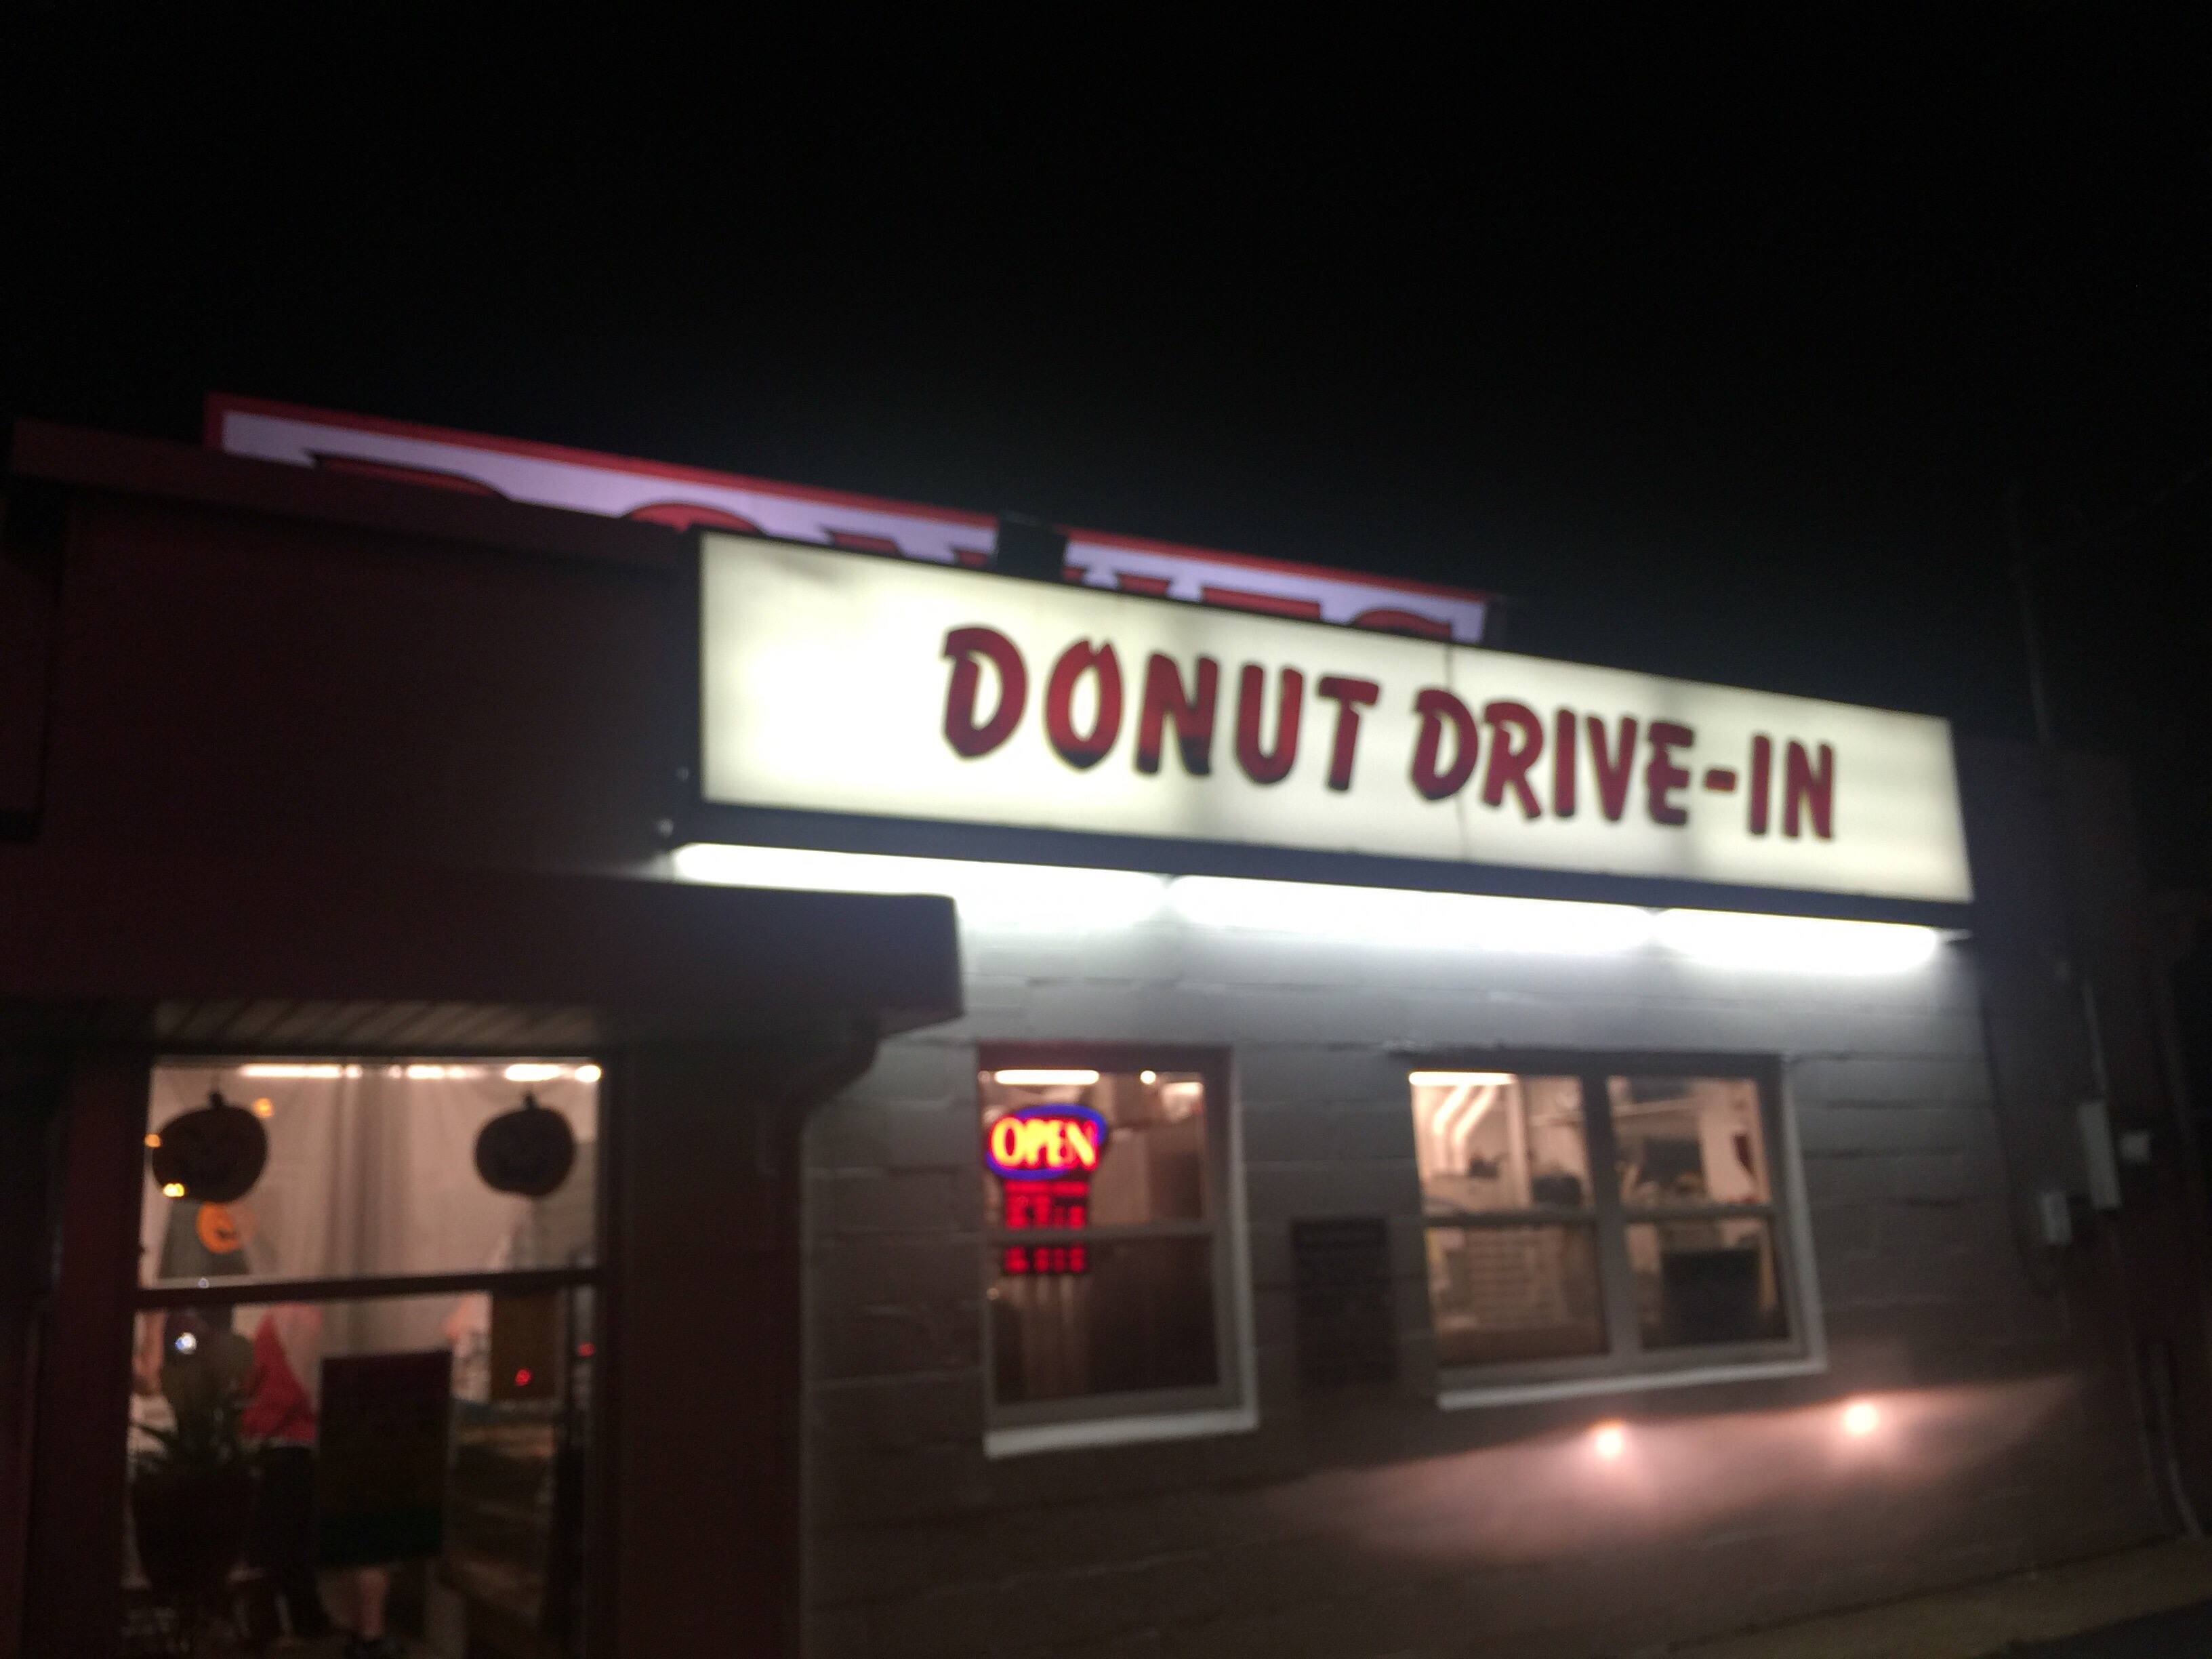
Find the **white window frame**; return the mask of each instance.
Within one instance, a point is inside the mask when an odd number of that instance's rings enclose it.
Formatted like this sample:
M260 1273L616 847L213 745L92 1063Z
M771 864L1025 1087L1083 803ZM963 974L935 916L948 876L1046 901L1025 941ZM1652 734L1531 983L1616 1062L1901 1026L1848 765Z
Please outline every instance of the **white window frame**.
M986 1404L985 1452L994 1459L1060 1449L1200 1437L1247 1431L1257 1427L1256 1379L1241 1130L1232 1051L1227 1048L1170 1043L1028 1041L979 1045L975 1072L1024 1067L1081 1067L1106 1073L1195 1072L1206 1078L1206 1134L1209 1214L1205 1221L1092 1227L1066 1234L984 1226L980 1252L982 1382ZM1211 1388L1139 1391L1002 1405L997 1401L992 1291L999 1277L999 1252L1008 1243L1085 1243L1210 1235L1218 1383ZM981 1155L981 1099L977 1096L977 1179L989 1178Z
M1827 1350L1796 1119L1789 1097L1786 1061L1778 1054L1650 1050L1515 1048L1400 1055L1407 1070L1483 1070L1529 1076L1574 1076L1581 1081L1592 1176L1591 1225L1599 1250L1601 1302L1608 1339L1605 1353L1570 1358L1437 1366L1439 1407L1454 1409L1814 1374L1827 1369ZM1716 1206L1659 1212L1628 1209L1620 1201L1611 1157L1612 1115L1602 1079L1626 1075L1746 1079L1757 1087L1774 1194L1764 1204ZM1785 1340L1661 1350L1644 1349L1625 1253L1628 1226L1651 1220L1692 1219L1711 1214L1763 1215L1768 1219L1790 1334ZM1429 1230L1470 1224L1449 1216L1430 1216L1424 1194L1421 1224L1425 1243ZM1516 1211L1474 1225L1526 1224L1541 1215ZM1424 1307L1434 1323L1424 1273Z

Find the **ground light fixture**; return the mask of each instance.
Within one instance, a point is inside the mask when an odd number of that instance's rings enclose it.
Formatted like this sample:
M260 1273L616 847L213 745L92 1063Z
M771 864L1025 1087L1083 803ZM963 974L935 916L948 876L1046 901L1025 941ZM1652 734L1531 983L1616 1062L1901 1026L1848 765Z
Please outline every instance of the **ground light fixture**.
M1632 905L1262 879L695 842L673 849L672 868L683 880L761 888L951 896L966 927L1012 933L1093 932L1146 924L1166 915L1191 927L1255 932L1330 944L1571 957L1613 956L1642 950L1719 969L1864 975L1912 971L1933 960L1947 934L1917 925L1686 908L1650 909Z

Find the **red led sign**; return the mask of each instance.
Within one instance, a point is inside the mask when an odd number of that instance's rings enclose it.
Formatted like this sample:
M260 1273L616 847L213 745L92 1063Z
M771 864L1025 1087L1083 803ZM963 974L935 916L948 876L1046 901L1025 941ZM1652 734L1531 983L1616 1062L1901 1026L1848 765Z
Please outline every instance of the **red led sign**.
M985 1163L1002 1182L1003 1225L1009 1230L1071 1231L1087 1228L1090 1181L1103 1158L1110 1131L1106 1118L1093 1109L1069 1103L1051 1103L1017 1109L994 1120L985 1131ZM1087 1243L1056 1243L1005 1246L1001 1252L1001 1272L1016 1276L1080 1275L1089 1271Z

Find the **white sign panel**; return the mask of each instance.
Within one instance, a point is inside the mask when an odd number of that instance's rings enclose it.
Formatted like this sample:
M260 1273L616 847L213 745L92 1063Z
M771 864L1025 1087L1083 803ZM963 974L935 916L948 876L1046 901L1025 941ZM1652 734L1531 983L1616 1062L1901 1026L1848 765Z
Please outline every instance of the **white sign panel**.
M1469 647L1163 603L1143 598L708 534L702 577L702 795L710 803L1231 843L1957 902L1972 896L1948 730L1942 720L1540 659Z
M973 568L990 562L997 525L988 516L526 441L217 395L208 400L207 442L224 453L398 482L490 495L596 514L739 531ZM1074 529L1065 557L1066 580L1092 586L1469 642L1482 639L1489 599L1480 592Z

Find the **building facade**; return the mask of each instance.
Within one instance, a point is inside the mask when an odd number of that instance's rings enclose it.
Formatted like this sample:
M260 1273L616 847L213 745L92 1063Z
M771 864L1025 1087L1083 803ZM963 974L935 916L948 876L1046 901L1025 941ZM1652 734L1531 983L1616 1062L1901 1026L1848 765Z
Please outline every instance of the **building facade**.
M298 1309L317 1310L314 1565L341 1620L377 1573L394 1623L435 1653L1619 1654L2089 1553L2188 1528L2212 1495L2201 1208L2118 779L2100 763L1961 740L1932 722L832 550L629 523L92 434L22 428L7 496L11 663L5 745L6 1357L5 1653L125 1650L164 1619L141 1437L186 1410L192 1365L236 1338L257 1399ZM342 1455L368 1388L399 1419L396 1358L430 1355L428 1528L408 1545L349 1546L330 1516L386 1515ZM263 1113L268 1173L220 1203L156 1176L157 1140L212 1089ZM501 1181L471 1143L527 1087L577 1151L550 1197ZM498 1470L520 1470L528 1524L500 1533ZM232 1575L241 1606L283 1571L258 1551Z

